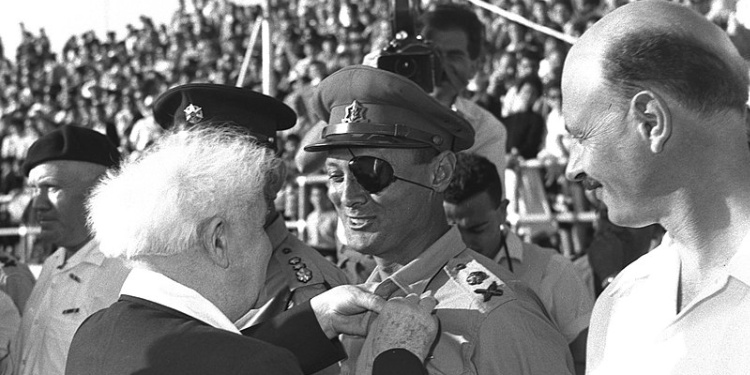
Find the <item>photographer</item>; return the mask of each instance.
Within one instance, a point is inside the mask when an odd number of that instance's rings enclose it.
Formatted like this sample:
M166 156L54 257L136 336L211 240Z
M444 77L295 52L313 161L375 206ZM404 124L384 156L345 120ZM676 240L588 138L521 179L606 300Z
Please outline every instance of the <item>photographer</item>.
M420 18L422 25L421 35L435 47L440 58L441 74L436 78L435 87L431 95L443 104L464 115L472 126L476 134L474 145L465 152L475 153L488 159L496 165L500 176L504 176L506 162L505 158L507 133L504 125L488 111L460 95L481 66L480 61L484 39L484 27L475 13L469 8L456 4L442 4L423 14Z

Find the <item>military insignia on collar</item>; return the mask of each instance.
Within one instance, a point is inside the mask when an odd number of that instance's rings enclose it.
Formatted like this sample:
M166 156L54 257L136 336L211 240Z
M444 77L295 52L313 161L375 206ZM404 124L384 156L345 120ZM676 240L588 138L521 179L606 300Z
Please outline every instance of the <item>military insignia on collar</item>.
M356 100L354 100L351 105L347 106L345 109L345 116L343 120L344 123L363 122L367 120L365 116L367 108L362 105Z
M203 118L202 108L193 104L189 104L184 110L186 121L193 124L200 122Z

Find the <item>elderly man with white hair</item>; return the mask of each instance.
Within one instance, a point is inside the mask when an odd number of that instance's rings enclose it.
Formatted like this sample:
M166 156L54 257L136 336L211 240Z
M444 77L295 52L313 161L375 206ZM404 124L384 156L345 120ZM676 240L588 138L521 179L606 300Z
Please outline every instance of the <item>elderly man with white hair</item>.
M272 247L262 225L267 208L263 196L265 178L278 160L243 133L231 129L202 128L169 134L158 142L137 161L127 163L107 177L94 191L89 202L89 221L105 255L126 258L134 268L124 283L119 301L87 319L78 330L71 345L66 374L238 374L242 373L301 374L300 365L290 351L241 334L233 323L253 306L263 285ZM376 347L374 355L391 351L391 347L405 349L417 365L421 364L435 335L437 324L430 314L435 301L411 296L388 303L354 286L343 286L320 295L298 309L312 309L318 324L298 333L302 341L314 335L332 338L341 333L365 335L369 316L364 312L371 310L382 313L375 321L377 333L368 338Z

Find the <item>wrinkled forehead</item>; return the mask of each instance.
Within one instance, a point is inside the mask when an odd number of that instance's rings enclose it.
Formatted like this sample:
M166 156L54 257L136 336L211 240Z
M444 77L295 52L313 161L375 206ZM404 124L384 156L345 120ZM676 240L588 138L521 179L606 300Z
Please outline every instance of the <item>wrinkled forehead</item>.
M563 112L566 116L566 121L568 116L578 117L577 114L582 111L590 111L594 109L593 104L611 104L615 99L613 93L606 89L601 62L601 53L594 50L574 47L570 52L564 66L561 87Z
M86 182L99 176L106 172L106 167L98 164L88 162L73 160L52 160L40 164L31 169L29 173L29 181L33 183L41 179L52 178L62 181L82 182Z

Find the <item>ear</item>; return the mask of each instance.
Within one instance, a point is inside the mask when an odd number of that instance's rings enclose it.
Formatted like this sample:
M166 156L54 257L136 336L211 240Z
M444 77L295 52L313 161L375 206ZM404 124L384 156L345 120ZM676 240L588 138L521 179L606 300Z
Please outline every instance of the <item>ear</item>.
M445 191L450 183L454 173L456 162L456 155L451 151L443 151L434 158L432 164L433 175L432 180L432 186L435 191L440 192Z
M216 216L207 220L202 227L199 234L202 247L206 255L211 262L224 269L228 268L229 264L229 255L227 231L227 222L221 217Z
M287 168L285 163L277 159L275 167L269 170L267 178L268 180L266 185L268 189L268 193L271 193L272 197L271 200L275 199L276 194L277 194L284 184L286 178L287 172Z
M481 69L483 64L483 58L479 57L476 59L471 61L470 66L470 75L467 80L469 80L473 79Z
M500 221L505 222L507 219L507 208L509 204L509 200L507 199L502 199L496 210L496 211L500 217Z
M666 102L657 94L649 89L636 93L631 100L629 109L636 122L637 131L639 135L643 140L648 142L650 150L654 153L658 153L662 152L666 143L670 138L672 130L672 117Z

